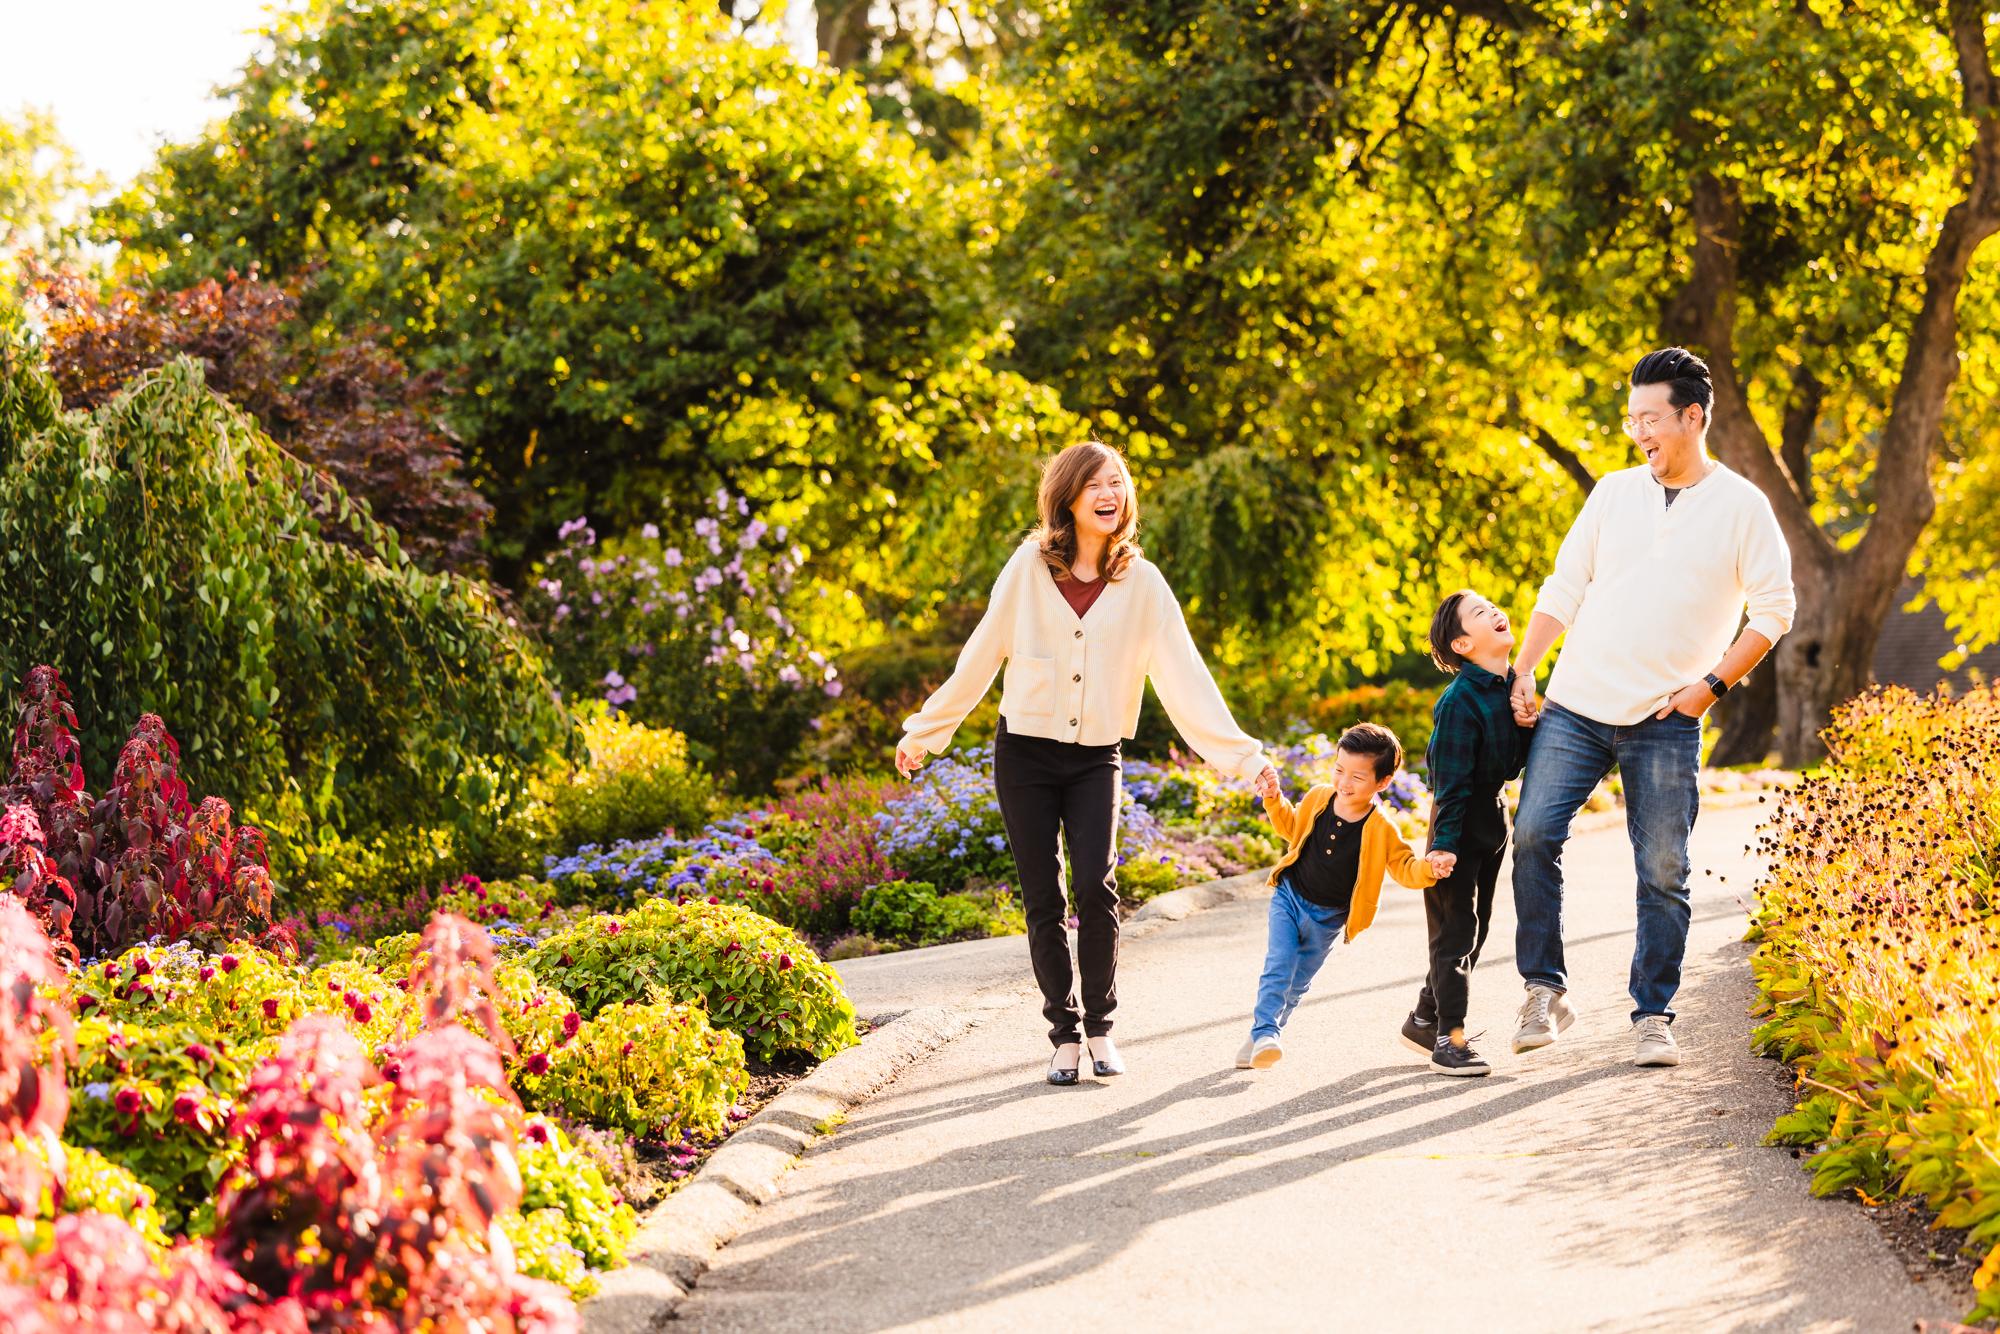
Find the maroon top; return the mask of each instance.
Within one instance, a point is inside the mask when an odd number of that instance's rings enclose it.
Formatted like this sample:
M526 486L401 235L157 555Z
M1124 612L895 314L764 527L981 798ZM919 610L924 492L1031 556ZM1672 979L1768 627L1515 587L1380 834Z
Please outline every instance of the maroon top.
M1102 577L1086 582L1073 577L1057 581L1057 587L1079 618L1085 614L1103 590L1107 581Z

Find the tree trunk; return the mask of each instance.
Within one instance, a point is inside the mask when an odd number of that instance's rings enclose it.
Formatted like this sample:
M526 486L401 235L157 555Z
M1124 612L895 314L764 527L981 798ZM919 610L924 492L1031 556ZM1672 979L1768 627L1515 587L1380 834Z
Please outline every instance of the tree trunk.
M1777 727L1778 703L1775 661L1767 661L1742 681L1714 709L1721 733L1708 762L1715 767L1765 763L1770 755Z
M873 0L816 0L816 31L818 47L827 63L835 69L851 70L867 57L874 36L869 20Z
M1822 760L1825 749L1820 733L1834 709L1869 686L1872 679L1872 661L1881 630L1894 605L1909 552L1889 553L1879 550L1842 552L1833 562L1810 560L1796 562L1794 576L1798 607L1792 630L1780 641L1769 667L1776 677L1776 732L1782 764L1791 769Z

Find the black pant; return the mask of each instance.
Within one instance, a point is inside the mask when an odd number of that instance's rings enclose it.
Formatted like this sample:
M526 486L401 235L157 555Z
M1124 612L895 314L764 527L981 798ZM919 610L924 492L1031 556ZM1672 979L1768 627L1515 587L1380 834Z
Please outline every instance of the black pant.
M1496 887L1507 839L1505 818L1496 798L1489 812L1484 803L1477 803L1465 822L1464 834L1452 874L1424 891L1429 943L1429 978L1418 996L1416 1012L1420 1020L1434 1021L1442 1035L1463 1027L1469 1002L1469 979L1488 935Z
M1009 733L1003 717L996 734L994 766L999 805L1019 881L1034 972L1054 1045L1079 1042L1079 1032L1098 1037L1111 1031L1119 937L1118 897L1115 886L1115 836L1121 774L1121 745L1089 746ZM1077 908L1077 971L1081 972L1082 1002L1080 1009L1065 922L1067 910L1058 838L1067 845L1071 887Z

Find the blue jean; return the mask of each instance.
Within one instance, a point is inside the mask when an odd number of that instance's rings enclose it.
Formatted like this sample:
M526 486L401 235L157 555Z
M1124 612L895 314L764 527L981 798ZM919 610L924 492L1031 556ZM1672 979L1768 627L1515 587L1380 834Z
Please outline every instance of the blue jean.
M1563 852L1574 814L1614 766L1622 772L1627 822L1637 872L1637 926L1629 983L1634 1021L1650 1014L1673 1018L1671 1002L1679 986L1690 918L1688 840L1697 816L1701 729L1699 721L1677 713L1624 727L1599 723L1548 701L1533 734L1514 829L1513 880L1517 918L1516 963L1525 982L1567 990L1562 936Z
M1288 878L1281 878L1272 897L1268 917L1267 951L1253 1014L1252 1038L1278 1036L1304 996L1329 954L1344 936L1347 911L1315 905L1296 893Z

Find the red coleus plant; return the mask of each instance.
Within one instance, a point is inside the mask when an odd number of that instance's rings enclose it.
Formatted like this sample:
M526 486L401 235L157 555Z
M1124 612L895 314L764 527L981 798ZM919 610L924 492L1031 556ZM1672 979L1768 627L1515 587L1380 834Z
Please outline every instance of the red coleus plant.
M194 807L179 772L180 750L159 715L142 715L121 753L110 788L93 804L85 788L68 691L54 668L38 665L24 679L9 780L0 799L28 807L41 837L15 840L0 867L0 883L29 898L60 954L105 954L157 935L215 945L246 938L290 953L291 938L272 924L274 894L263 833L251 826L235 827L229 804L213 796Z
M512 1055L514 1048L501 1023L492 999L497 992L494 976L496 961L491 942L483 928L456 914L437 913L426 928L409 979L408 992L418 999L423 1026L431 1030L448 1024L472 1022L503 1054Z
M48 999L43 987L58 984L63 976L46 936L21 902L0 895L0 1211L32 1214L44 1190L50 1187L39 1157L25 1150L24 1141L37 1138L53 1144L68 1116L69 1097L65 1076L67 1059L74 1049L69 1011Z
M23 681L8 780L0 789L0 805L25 804L34 812L42 837L36 840L59 874L79 896L87 892L87 872L95 852L96 836L92 821L92 801L85 787L79 745L75 736L76 719L66 685L53 666L32 667Z
M575 1334L580 1322L563 1289L517 1273L495 1216L518 1205L522 1187L514 1152L519 1113L493 1045L444 1019L404 1044L385 1116L371 1127L365 1093L381 1080L352 1034L333 1016L311 1015L291 1026L255 1074L231 1126L248 1144L244 1160L223 1185L213 1242L187 1241L159 1260L125 1221L93 1211L57 1219L50 1245L24 1245L26 1231L0 1227L0 1330L53 1331L85 1324L103 1334L145 1330L189 1334L319 1334L334 1331L477 1330L505 1334ZM63 1068L70 1018L39 989L61 978L46 938L19 902L0 897L0 1216L33 1218L45 1194L61 1199L60 1154L33 1154L20 1145L27 1134L56 1138L68 1113ZM484 934L447 927L435 931L440 949L477 961ZM59 1164L55 1180L41 1165L45 1158Z
M76 894L68 879L62 876L43 848L43 831L31 807L19 802L0 812L0 885L8 885L36 920L64 964L72 964L78 959L71 938L71 927L76 907Z

